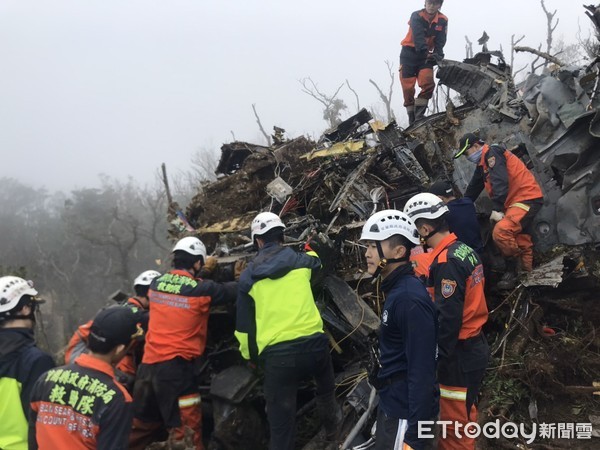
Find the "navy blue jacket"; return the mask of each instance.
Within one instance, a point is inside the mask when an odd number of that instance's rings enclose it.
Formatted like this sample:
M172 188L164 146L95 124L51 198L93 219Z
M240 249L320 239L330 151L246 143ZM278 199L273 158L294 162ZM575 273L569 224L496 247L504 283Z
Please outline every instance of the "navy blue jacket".
M481 237L480 226L477 219L476 210L472 199L464 196L463 198L452 200L446 204L449 209L449 213L447 217L447 221L451 232L457 235L459 241L463 242L476 251L478 255L482 255L483 249L483 245Z
M38 348L35 343L33 330L26 328L0 328L0 403L9 402L0 406L0 449L9 443L15 443L15 433L19 428L25 430L25 434L20 436L22 445L26 448L27 437L26 433L27 427L27 422L30 412L30 397L34 384L40 375L55 366L52 357Z
M438 388L436 381L437 319L435 306L423 283L415 276L411 265L402 265L384 279L382 286L386 298L382 315L379 338L381 368L379 374L379 379L398 378L398 381L389 384L379 391L380 396L379 407L390 417L408 420L408 428L405 435L405 442L415 449L422 449L425 445L425 441L417 439L418 431L418 420L433 420L437 414Z

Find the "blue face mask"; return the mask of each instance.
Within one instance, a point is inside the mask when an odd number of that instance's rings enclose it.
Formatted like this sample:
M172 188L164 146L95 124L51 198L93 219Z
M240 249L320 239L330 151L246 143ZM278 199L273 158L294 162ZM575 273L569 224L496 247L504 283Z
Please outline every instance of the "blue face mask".
M480 161L482 153L482 147L475 152L467 156L467 159L471 162L476 164L477 163Z

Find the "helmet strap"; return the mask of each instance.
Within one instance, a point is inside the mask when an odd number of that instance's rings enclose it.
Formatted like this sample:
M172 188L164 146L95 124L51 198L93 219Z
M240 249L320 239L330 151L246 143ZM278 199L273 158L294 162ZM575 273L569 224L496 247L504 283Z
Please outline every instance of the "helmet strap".
M373 279L372 284L378 279L382 271L389 263L405 262L409 261L410 256L410 252L406 252L404 257L400 258L387 258L385 257L381 246L380 241L376 241L376 246L379 258L379 263L377 264L377 268L373 275Z
M426 241L436 234L437 233L438 233L441 227L441 225L439 225L433 229L430 233L425 236L421 236L421 240L424 241L425 245L426 245Z

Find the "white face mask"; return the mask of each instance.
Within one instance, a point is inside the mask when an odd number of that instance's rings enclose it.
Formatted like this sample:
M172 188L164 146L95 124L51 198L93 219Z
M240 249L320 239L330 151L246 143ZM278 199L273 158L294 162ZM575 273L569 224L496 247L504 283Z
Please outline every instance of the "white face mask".
M479 149L473 153L467 156L467 159L471 162L476 164L477 163L480 161L482 153L483 148L481 148Z

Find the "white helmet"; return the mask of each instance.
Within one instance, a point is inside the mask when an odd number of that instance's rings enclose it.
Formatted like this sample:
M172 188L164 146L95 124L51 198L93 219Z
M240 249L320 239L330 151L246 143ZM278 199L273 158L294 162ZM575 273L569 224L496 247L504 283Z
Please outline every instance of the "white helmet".
M383 241L394 235L400 235L404 237L414 244L420 243L416 227L411 219L407 215L400 211L391 209L377 212L370 217L366 222L363 227L360 240Z
M5 276L0 278L0 314L11 310L16 307L20 300L25 295L35 296L39 293L33 287L33 283L16 276Z
M255 237L255 236L259 236L264 234L270 230L276 228L280 228L284 229L286 228L284 224L281 220L279 216L271 212L264 212L258 214L253 220L251 226L251 238L253 242Z
M147 270L136 277L133 284L135 286L149 286L154 278L161 276L161 273L158 272L154 270Z
M206 260L207 253L206 252L206 248L202 241L196 237L189 236L181 239L177 242L173 249L173 253L178 250L184 251L192 255L197 256L202 256L203 260Z
M435 219L440 217L450 210L439 197L431 193L420 193L410 198L405 205L404 212L414 221L421 219Z

